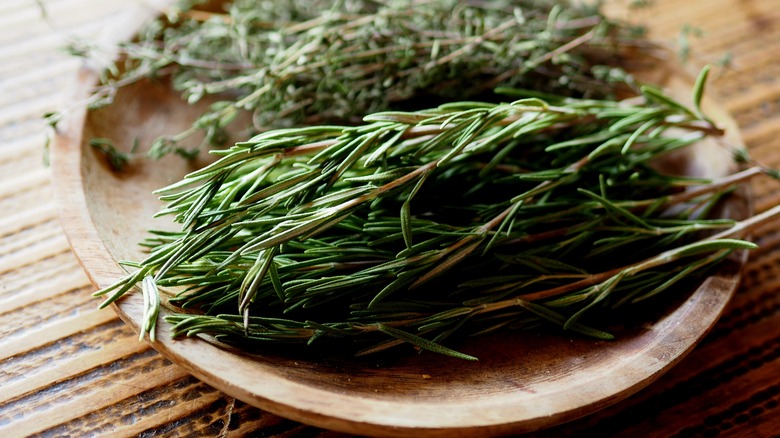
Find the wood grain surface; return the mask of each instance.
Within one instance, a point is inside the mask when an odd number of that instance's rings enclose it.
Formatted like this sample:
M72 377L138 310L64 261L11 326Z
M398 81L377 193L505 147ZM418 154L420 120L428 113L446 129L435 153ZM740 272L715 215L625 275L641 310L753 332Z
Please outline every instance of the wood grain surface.
M247 406L193 378L142 343L113 313L95 309L98 303L61 230L54 206L49 170L42 165L43 113L60 107L80 63L58 50L73 35L94 37L122 18L116 11L128 0L0 0L0 218L0 421L0 436L343 436L336 433L301 425ZM667 374L636 395L595 415L536 434L540 436L778 436L780 425L780 223L772 223L756 233L755 240L762 248L752 253L743 284L714 329L695 350ZM650 25L653 36L670 45L676 44L684 27L699 29L704 36L689 35L692 68L730 55L731 66L716 73L713 85L737 121L753 157L769 166L780 167L780 11L776 0L656 0L653 8L630 16ZM780 203L780 183L763 179L752 183L758 212ZM39 4L45 6L45 20Z

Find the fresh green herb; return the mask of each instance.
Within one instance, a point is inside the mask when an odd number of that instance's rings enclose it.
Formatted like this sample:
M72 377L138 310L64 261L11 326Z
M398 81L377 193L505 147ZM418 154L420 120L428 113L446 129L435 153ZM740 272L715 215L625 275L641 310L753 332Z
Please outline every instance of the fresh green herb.
M682 63L686 63L690 58L692 49L691 46L691 38L700 38L704 36L703 30L697 27L692 26L686 23L681 30L678 37L678 57Z
M731 51L727 51L719 58L715 64L718 67L722 69L727 69L732 67L734 56Z
M210 96L220 99L187 130L157 140L151 149L153 157L175 152L188 157L198 152L184 140L202 130L208 143L219 144L241 111L253 113L252 138L213 152L221 158L157 193L168 205L158 213L180 224L179 232L151 232L146 260L124 262L130 273L114 285L97 292L106 307L140 284L145 303L141 334L153 339L161 305L175 336L199 336L244 348L281 344L314 345L338 339L362 356L405 345L467 360L477 359L448 346L450 337L482 335L510 328L529 329L544 323L605 340L614 336L593 324L593 316L620 312L623 307L653 299L689 279L704 275L732 252L756 248L740 237L780 213L780 207L741 222L710 217L711 211L741 183L761 173L776 177L778 173L755 164L744 150L733 151L739 162L753 167L713 181L660 173L657 159L722 132L705 114L701 104L709 68L705 68L694 86L690 103L681 103L650 84L638 85L620 66L620 48L637 43L631 30L607 21L596 8L551 1L514 2L328 1L257 2L233 1L226 13L199 11L185 4L148 27L136 42L122 47L123 62L108 69L91 105L107 104L119 88L137 80L167 77L190 104ZM128 158L102 138L93 142L119 169ZM695 30L687 29L680 38L684 50ZM74 53L87 55L93 48L73 46ZM427 101L447 103L414 110Z
M181 232L158 232L146 242L150 255L140 263L126 263L136 270L114 285L99 292L110 304L143 280L145 296L155 290L168 295L168 305L188 311L165 317L177 336L209 335L221 342L245 347L277 343L313 344L323 339L347 339L364 355L407 343L438 353L473 359L443 345L449 336L487 333L507 327L529 328L545 321L588 336L612 337L587 323L587 314L650 299L687 277L704 273L734 250L755 248L753 243L733 239L744 226L731 220L707 218L707 214L739 182L761 171L756 169L715 182L659 173L652 164L656 158L722 132L697 110L706 71L693 91L693 110L649 86L641 97L620 101L532 95L510 103L454 102L418 112L376 112L356 126L327 125L267 131L218 153L221 159L157 193L169 204L161 213L181 224ZM150 328L158 310L149 305L145 327ZM504 90L507 94L522 95L523 90ZM702 239L704 231L722 233Z
M149 153L156 158L173 151L189 158L199 149L185 140L197 132L205 132L205 141L213 146L225 142L225 131L241 113L252 113L252 132L315 123L358 123L363 115L379 111L420 106L421 102L461 100L488 95L497 86L519 87L576 96L603 97L615 91L610 78L626 79L625 74L617 74L621 50L635 43L629 30L606 19L594 5L547 0L524 1L388 0L380 1L276 0L259 3L253 0L232 1L224 12L206 12L183 5L146 27L135 42L121 46L122 61L108 68L102 78L103 85L93 97L92 106L110 103L118 88L141 79L171 78L172 84L187 102L194 103L212 95L217 100L189 129L157 139ZM71 46L72 54L86 57L101 49L83 41Z
M116 148L110 139L102 138L94 138L89 141L89 145L94 149L98 151L105 156L108 163L114 171L122 171L130 161L138 147L138 143L136 140L129 154Z

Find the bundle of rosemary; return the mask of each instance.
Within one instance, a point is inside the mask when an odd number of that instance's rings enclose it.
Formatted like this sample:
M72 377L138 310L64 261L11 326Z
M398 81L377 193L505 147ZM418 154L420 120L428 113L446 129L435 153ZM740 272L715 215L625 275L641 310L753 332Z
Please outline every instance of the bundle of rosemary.
M617 68L597 69L614 53L616 31L596 10L556 7L549 1L490 4L479 2L387 2L343 2L315 16L323 2L290 2L288 9L251 7L255 2L234 1L230 15L201 15L187 9L176 14L177 27L158 22L136 43L125 47L125 72L108 79L102 95L109 96L122 84L156 73L173 74L173 82L193 102L212 92L235 97L216 104L187 131L158 141L151 151L159 156L196 130L205 128L213 141L240 110L254 111L258 134L227 149L211 151L221 158L157 193L169 204L162 212L181 225L179 232L156 232L145 242L150 255L141 262L125 262L131 272L112 286L97 292L109 305L140 284L146 302L142 335L154 336L160 306L169 306L174 335L201 336L247 349L272 344L311 344L327 339L351 340L362 355L405 344L465 359L476 359L443 345L450 336L485 334L508 328L530 328L549 323L590 336L612 337L586 320L590 314L644 301L708 270L734 250L756 247L738 238L744 227L728 219L708 218L708 213L741 181L762 172L758 167L718 182L662 173L654 166L658 158L721 132L699 109L707 72L706 68L694 87L691 106L679 103L652 86L638 86ZM501 83L531 87L496 89L506 102L453 101L420 110L384 110L396 101L433 94L446 101L484 92ZM268 125L335 119L341 123L263 130ZM634 89L632 98L615 100L616 89ZM354 124L354 115L372 113Z
M419 107L420 102L461 100L490 94L495 86L509 86L550 91L558 94L603 97L615 91L611 79L623 77L619 69L621 48L635 44L633 29L608 21L595 6L551 0L496 1L362 0L273 0L260 3L253 0L237 0L229 3L226 12L191 9L192 3L180 5L146 27L135 41L120 46L121 61L106 70L93 105L109 104L118 88L144 78L168 78L190 104L212 95L219 100L187 130L158 139L149 152L155 158L173 151L191 157L200 149L187 147L184 140L201 131L211 146L220 145L226 140L225 130L241 112L252 112L254 133L273 128L316 123L358 123L365 114L390 109ZM86 56L102 49L81 41L70 48L73 53Z
M733 228L733 220L707 219L706 214L729 189L717 184L693 191L680 190L703 181L660 173L651 164L656 157L687 146L718 130L697 109L704 80L699 80L694 109L688 109L651 87L643 87L643 98L632 101L593 100L550 96L525 98L502 104L458 102L423 111L375 113L358 126L318 126L268 131L218 153L222 158L159 192L169 204L160 214L174 216L182 231L159 233L149 240L150 254L129 276L103 291L109 304L140 282L148 304L144 330L154 334L159 287L184 287L169 303L204 314L175 314L166 318L180 335L208 334L227 344L313 342L322 337L352 338L367 347L361 353L374 352L405 342L437 352L472 359L440 344L454 332L485 333L505 327L532 327L544 319L585 334L606 338L610 335L581 323L580 318L593 307L626 305L652 297L686 277L707 270L734 249L754 248L754 244L725 237L700 240L699 231Z

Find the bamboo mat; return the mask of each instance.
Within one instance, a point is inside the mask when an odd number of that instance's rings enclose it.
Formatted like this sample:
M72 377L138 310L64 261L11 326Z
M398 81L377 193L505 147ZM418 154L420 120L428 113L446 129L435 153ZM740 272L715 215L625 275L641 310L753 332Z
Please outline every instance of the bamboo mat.
M0 0L0 436L204 436L323 437L342 436L286 420L243 404L198 381L142 343L111 311L96 311L98 301L90 296L93 290L66 241L56 217L48 168L42 165L43 124L41 114L59 108L80 63L58 50L71 35L95 36L118 18L117 10L128 0ZM743 285L712 332L690 355L663 377L638 394L593 416L543 432L539 436L734 436L767 437L780 434L780 223L772 223L757 233L754 240L762 247L751 255ZM656 0L652 8L630 16L651 25L652 36L668 44L677 45L682 29L688 29L692 66L732 59L729 68L719 70L709 90L717 90L738 122L753 157L768 166L780 167L780 6L778 0ZM762 179L752 183L759 212L780 203L780 183ZM40 4L44 4L47 20L43 19Z

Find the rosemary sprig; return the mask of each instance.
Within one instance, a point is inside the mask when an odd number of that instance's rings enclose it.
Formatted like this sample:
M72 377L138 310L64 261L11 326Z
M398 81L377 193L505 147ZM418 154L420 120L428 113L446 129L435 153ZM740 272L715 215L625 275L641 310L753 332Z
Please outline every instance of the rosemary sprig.
M364 355L409 342L423 349L467 359L475 359L442 345L452 334L482 334L508 327L531 327L546 321L586 335L609 338L609 334L587 324L587 313L642 301L663 292L682 279L705 272L733 251L756 247L729 234L743 227L731 220L707 218L708 212L742 179L741 175L713 182L660 173L652 165L656 158L722 132L698 111L705 80L695 86L692 110L652 87L642 87L643 96L622 101L559 97L526 97L510 103L456 102L420 111L375 113L356 126L319 126L268 131L216 153L222 158L158 192L168 205L162 212L181 224L181 232L158 232L146 242L151 251L133 274L97 294L107 296L104 306L116 300L143 279L145 293L172 290L168 305L196 312L167 315L176 335L210 334L220 342L244 346L273 343L314 343L324 338L353 340ZM156 318L154 305L148 306L148 322ZM721 231L716 237L702 237L702 231Z
M622 48L635 43L631 29L606 19L596 6L551 0L478 2L472 1L385 0L381 1L277 0L261 3L251 0L231 1L226 12L203 12L185 3L148 26L134 42L121 46L122 61L106 70L92 105L108 103L119 88L140 79L168 77L190 104L211 95L220 99L187 130L159 138L149 152L155 158L173 151L187 157L197 152L186 140L196 132L203 132L210 146L224 143L226 130L241 112L251 112L255 132L305 123L359 123L362 115L431 101L461 100L490 93L495 86L519 87L583 97L603 97L615 91L610 82L624 83L628 76L618 68ZM82 42L71 48L72 53L87 56L99 49Z

